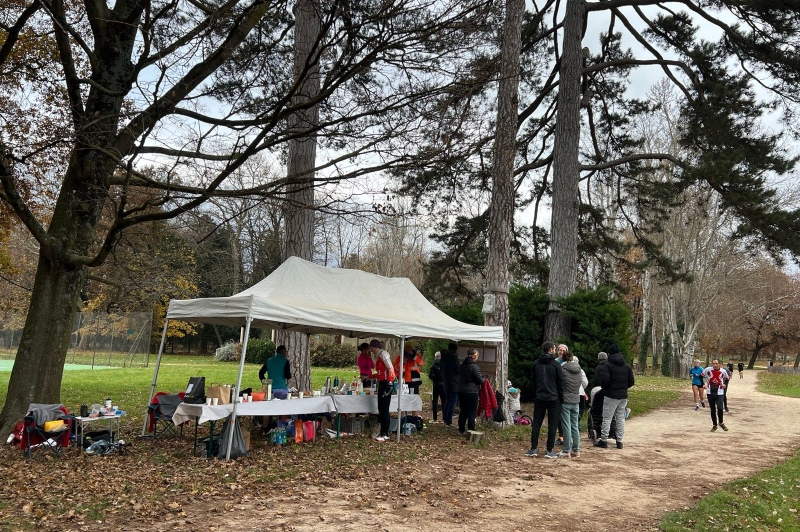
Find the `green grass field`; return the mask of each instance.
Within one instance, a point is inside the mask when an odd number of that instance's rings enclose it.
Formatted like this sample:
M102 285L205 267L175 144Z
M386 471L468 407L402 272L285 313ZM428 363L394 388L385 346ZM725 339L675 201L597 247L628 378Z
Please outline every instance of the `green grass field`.
M153 376L155 360L154 356L149 367L99 369L91 370L65 371L63 375L61 401L71 412L78 411L80 404L102 403L106 397L111 397L114 403L127 412L127 422L142 422ZM214 383L236 384L239 363L214 361L210 356L187 356L165 355L162 359L155 391L179 392L185 389L190 376L205 376L207 385ZM327 376L337 376L341 379L352 379L357 373L356 366L350 368L312 368L312 389L321 389ZM258 377L260 365L245 363L242 381L242 388L262 389ZM0 397L4 404L10 372L1 372L0 377Z
M800 374L769 373L764 371L758 373L758 379L757 390L768 394L800 398Z
M665 532L681 532L685 531L704 532L736 531L741 530L765 532L796 531L800 529L800 456L795 456L784 463L748 478L733 482L700 501L698 505L690 509L666 515L660 523L660 529Z

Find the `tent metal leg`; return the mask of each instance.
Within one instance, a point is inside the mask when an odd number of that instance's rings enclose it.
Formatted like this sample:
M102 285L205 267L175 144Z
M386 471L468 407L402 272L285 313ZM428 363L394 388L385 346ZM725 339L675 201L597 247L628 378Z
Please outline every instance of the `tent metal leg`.
M165 317L165 321L158 353L157 360L155 365L153 378L149 395L145 408L149 408L151 402L155 393L155 389L156 387L158 374L165 344L167 330L168 328L169 319ZM144 437L147 433L147 427L149 420L149 415L145 415L141 436Z
M245 359L246 359L246 354L250 328L252 322L252 318L248 316L246 323L242 344L242 353L240 358L240 362L236 388L234 390L233 403L233 407L230 418L231 428L229 432L228 443L226 451L226 460L230 460L230 455L236 419L236 412L238 399L241 388L241 384Z

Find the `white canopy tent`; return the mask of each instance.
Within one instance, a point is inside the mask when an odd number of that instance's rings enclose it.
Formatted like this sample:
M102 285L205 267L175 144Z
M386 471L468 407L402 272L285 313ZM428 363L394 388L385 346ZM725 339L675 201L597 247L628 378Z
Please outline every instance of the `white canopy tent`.
M384 277L358 270L323 267L296 257L290 257L270 275L255 285L233 296L170 301L154 372L148 404L154 395L169 319L246 328L236 390L240 389L250 327L288 330L309 333L330 333L353 337L399 337L403 343L409 338L437 338L459 340L503 342L503 327L489 327L466 324L450 317L431 304L408 279ZM233 417L237 413L234 402Z

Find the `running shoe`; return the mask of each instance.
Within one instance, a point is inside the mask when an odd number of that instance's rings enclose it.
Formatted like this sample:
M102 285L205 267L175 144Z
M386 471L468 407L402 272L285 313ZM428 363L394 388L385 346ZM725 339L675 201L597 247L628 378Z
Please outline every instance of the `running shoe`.
M700 403L703 408L706 408L706 406L705 402L701 401L701 403Z
M720 425L719 425L724 431L728 431L729 430L724 423L720 423Z
M700 407L699 404L696 404L695 409L695 411L699 411Z
M571 458L575 459L580 457L581 456L579 451L572 451L571 456Z
M711 432L716 432L718 429L717 425L714 425L711 430Z
M555 445L558 446L563 446L563 439L559 438L555 441Z
M545 458L554 459L559 457L559 454L556 453L551 451L547 451L545 455Z
M567 451L563 451L559 453L558 452L558 457L561 458L570 458L570 453Z
M389 439L387 437L383 436L378 436L373 439L378 442L385 442Z
M537 457L538 455L538 449L534 449L532 448L530 449L524 453L524 456L529 457Z

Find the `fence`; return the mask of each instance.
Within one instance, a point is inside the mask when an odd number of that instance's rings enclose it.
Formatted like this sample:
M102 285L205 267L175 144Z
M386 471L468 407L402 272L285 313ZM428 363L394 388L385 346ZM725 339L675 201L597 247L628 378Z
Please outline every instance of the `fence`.
M135 366L147 366L149 362L152 317L151 313L121 313L115 314L86 312L75 314L65 363L98 366L128 367ZM25 323L18 315L0 322L0 357L5 358L14 358L21 337L22 329L11 324Z

